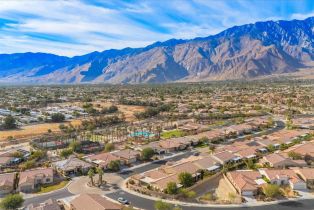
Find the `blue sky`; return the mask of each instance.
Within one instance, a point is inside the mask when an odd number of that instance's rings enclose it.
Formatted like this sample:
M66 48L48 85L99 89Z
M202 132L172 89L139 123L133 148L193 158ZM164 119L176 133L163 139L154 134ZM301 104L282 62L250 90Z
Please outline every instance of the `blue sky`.
M19 0L1 0L0 5L0 53L31 52L45 52L68 56L79 55L95 51L101 51L113 48L120 49L126 47L142 47L157 41L162 41L173 38L187 39L215 34L231 26L268 20L291 19L304 19L310 16L314 16L314 4L312 0L83 0L79 1Z

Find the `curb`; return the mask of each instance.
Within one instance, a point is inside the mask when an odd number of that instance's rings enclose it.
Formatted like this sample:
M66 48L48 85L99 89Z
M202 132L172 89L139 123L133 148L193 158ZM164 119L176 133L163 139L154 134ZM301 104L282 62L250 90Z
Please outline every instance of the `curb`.
M72 193L68 190L68 186L71 184L72 184L73 181L72 180L68 182L70 183L68 183L63 187L59 189L49 192L45 193L33 194L35 193L29 194L24 193L24 195L28 195L25 199L33 198L34 197L38 197L51 194L54 193L55 193L62 190L67 189L68 191L68 192Z
M255 207L269 205L273 205L292 201L307 200L312 199L310 198L302 198L304 197L296 198L292 198L285 200L272 201L268 202L263 202L250 204L246 203L240 204L204 204L194 203L180 202L182 201L164 199L153 197L136 192L127 188L126 187L126 182L131 178L127 178L123 183L121 186L121 189L126 192L133 195L143 198L153 201L155 201L162 200L162 201L176 205L194 207L199 207L204 208L209 207L222 208L249 207Z

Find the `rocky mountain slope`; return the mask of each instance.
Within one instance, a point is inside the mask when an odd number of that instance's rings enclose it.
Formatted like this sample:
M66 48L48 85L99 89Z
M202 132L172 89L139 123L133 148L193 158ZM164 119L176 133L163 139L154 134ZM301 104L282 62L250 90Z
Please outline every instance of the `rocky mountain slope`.
M232 27L216 35L188 40L178 40L174 39L163 42L157 42L144 48L127 48L120 50L108 50L101 52L95 52L81 56L67 57L41 53L0 54L0 81L4 81L32 83L138 83L158 83L180 81L222 80L256 78L262 76L295 72L306 63L313 61L314 55L313 43L314 33L314 17L303 20L258 22L253 24Z

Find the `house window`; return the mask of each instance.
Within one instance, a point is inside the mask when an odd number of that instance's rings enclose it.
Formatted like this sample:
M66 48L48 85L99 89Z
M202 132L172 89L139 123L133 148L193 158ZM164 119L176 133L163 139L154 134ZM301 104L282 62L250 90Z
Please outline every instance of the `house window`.
M46 178L46 182L50 182L50 178Z

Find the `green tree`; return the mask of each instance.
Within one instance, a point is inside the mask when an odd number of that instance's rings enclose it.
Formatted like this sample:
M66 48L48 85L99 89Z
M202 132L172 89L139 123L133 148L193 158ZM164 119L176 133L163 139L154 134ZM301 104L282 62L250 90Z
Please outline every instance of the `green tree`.
M174 195L172 194L177 194L178 190L177 185L175 182L168 182L167 185L166 189L166 193L169 194Z
M247 169L255 169L256 168L254 163L252 159L246 159L245 161L244 159L245 166L246 164Z
M70 148L66 149L64 149L60 152L60 156L64 158L66 158L70 156L72 153L73 155L73 150Z
M114 160L110 161L108 165L108 169L109 169L113 171L119 171L120 169L120 162L117 160Z
M103 183L103 176L104 172L102 168L101 167L97 167L97 172L99 176L99 181L98 181L101 186Z
M17 127L15 118L12 116L10 115L4 118L4 123L3 125L4 129L13 129Z
M29 159L30 160L38 160L44 157L45 157L46 153L44 151L40 150L35 150L37 151L32 151L30 156Z
M280 189L278 185L270 184L266 184L268 185L264 185L262 189L264 194L265 194L265 196L269 198L273 198L279 195L280 193Z
M65 120L65 116L61 113L53 113L51 116L51 121L54 122L63 122Z
M7 210L14 210L19 208L22 207L24 201L23 197L19 194L11 194L7 196L1 200L0 205L1 208Z
M170 204L162 201L160 199L158 202L157 200L154 204L154 206L155 210L172 210L173 206L173 205Z
M189 187L193 185L194 183L194 179L190 173L186 172L181 172L178 176L180 183L181 185L182 183L183 187Z
M79 142L75 141L74 141L70 143L69 148L76 152L79 152L81 148L81 144Z
M273 152L276 150L274 146L271 144L267 146L267 150L272 153Z
M148 148L144 148L141 153L142 159L144 160L148 160L152 158L154 154L154 150L150 147L146 147Z
M88 172L88 176L90 179L92 186L94 186L94 179L93 179L95 174L93 169L90 169Z
M107 143L105 146L105 152L109 152L114 150L115 148L113 143Z

